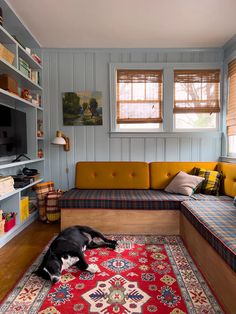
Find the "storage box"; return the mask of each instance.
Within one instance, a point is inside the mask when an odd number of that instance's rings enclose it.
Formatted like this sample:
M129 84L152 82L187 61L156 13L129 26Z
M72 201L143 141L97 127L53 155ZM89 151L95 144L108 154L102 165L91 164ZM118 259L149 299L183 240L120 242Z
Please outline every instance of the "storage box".
M16 81L17 80L15 80L8 75L6 74L1 74L0 77L0 88L1 88L10 92L14 93L18 95L18 85Z
M4 59L6 61L11 64L13 64L14 59L15 57L14 53L13 53L6 48L5 46L0 43L0 58Z
M10 220L6 221L5 220L4 231L7 232L13 228L16 224L16 216L12 217Z
M21 222L28 218L29 216L29 197L27 196L23 197L22 196L20 203L20 220Z

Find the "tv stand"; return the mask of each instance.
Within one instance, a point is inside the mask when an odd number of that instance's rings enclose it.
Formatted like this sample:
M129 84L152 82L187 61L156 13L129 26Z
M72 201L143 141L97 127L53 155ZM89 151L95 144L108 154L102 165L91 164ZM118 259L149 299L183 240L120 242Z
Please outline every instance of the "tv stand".
M25 157L26 159L30 160L30 158L24 154L20 154L17 158L12 161L13 162L21 161L20 160L21 157Z

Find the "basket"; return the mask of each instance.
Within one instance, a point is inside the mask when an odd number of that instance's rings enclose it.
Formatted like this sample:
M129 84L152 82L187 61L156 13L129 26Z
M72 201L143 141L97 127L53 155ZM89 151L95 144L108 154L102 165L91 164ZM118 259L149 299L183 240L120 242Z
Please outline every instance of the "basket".
M7 232L13 228L16 224L16 216L13 216L10 220L6 221L5 220L4 231Z
M1 58L7 61L8 63L13 64L13 63L15 56L12 52L8 50L5 46L0 43L0 58Z

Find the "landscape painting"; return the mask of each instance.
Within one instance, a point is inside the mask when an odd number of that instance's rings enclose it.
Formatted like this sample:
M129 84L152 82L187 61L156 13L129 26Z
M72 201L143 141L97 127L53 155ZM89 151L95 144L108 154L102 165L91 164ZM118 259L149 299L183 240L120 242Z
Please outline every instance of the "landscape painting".
M69 92L63 93L62 97L63 111L63 123L65 126L69 126L98 125L102 125L102 92L98 91L93 92L87 91L80 92Z

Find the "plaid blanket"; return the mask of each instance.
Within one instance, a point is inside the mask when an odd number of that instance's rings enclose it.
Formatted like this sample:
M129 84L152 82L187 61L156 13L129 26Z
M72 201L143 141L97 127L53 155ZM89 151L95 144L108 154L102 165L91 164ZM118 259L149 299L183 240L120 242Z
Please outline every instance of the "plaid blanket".
M236 209L234 206L231 197L231 202L221 201L214 202L210 201L198 201L192 202L188 201L184 201L181 206L181 211L199 232L231 267L236 272Z

